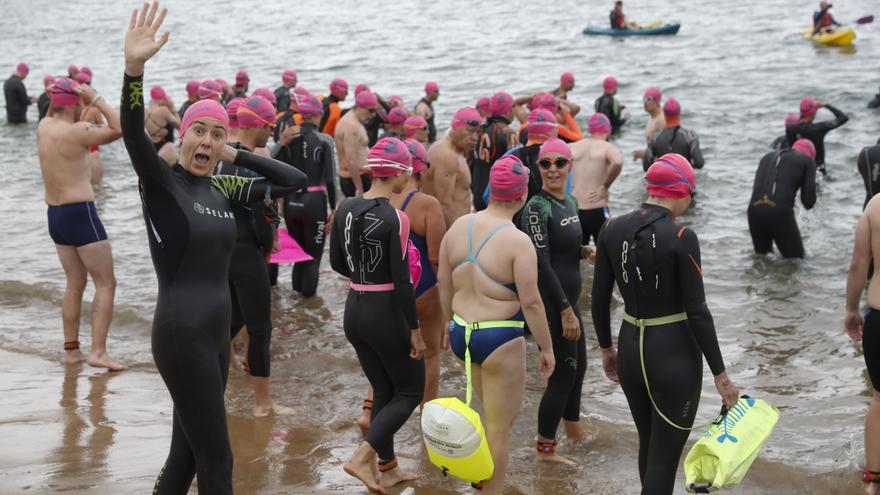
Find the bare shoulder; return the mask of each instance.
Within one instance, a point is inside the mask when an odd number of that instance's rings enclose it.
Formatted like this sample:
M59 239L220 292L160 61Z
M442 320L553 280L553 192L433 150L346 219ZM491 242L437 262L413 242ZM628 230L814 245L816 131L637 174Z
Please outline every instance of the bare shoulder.
M869 201L864 210L864 214L872 223L876 222L880 223L880 195L874 195Z
M574 158L574 160L586 153L590 146L590 139L582 139L578 141L568 144Z
M433 196L426 193L416 194L412 201L420 208L424 208L430 210L435 208L442 213L441 205L437 199Z
M436 165L449 165L450 161L453 163L457 163L455 155L444 139L440 141L436 142L429 148L428 153L429 159L433 166L437 161Z

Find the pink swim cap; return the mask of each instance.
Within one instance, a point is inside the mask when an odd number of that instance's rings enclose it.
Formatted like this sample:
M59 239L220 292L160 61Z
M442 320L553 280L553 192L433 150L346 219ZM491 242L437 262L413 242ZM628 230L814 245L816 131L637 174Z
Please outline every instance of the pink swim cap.
M785 127L787 127L794 124L799 122L800 117L799 114L792 113L787 116L785 120Z
M404 124L409 117L409 113L404 107L400 106L395 106L388 113L388 122L392 125L400 125Z
M410 138L415 135L415 133L421 130L427 130L428 126L427 121L423 117L416 115L408 117L404 123L404 132L406 137Z
M573 83L575 82L575 78L572 72L564 72L561 76L560 80L560 84L565 85L563 84Z
M340 96L348 91L349 87L348 82L341 78L334 78L331 82L329 88L332 95Z
M323 106L321 101L319 100L311 93L304 88L296 87L292 94L291 106L296 106L296 110L301 114L304 119L309 119L321 116L323 113Z
M220 103L214 100L205 99L194 103L188 108L183 117L180 127L180 132L181 138L185 135L189 127L198 120L213 119L223 126L224 130L228 132L229 122L228 115L226 111Z
M355 107L362 108L371 109L375 109L378 105L378 99L372 92L368 91L363 91L357 95L355 102Z
M403 99L401 96L397 95L393 95L388 99L389 104L394 105L403 105L404 103Z
M229 101L226 107L227 114L229 122L229 127L234 129L238 129L240 127L238 119L238 110L247 100L241 97L236 97Z
M191 97L194 96L198 96L199 92L200 82L196 80L189 80L186 85L186 89L187 95Z
M806 155L815 160L816 153L815 145L808 139L803 138L798 140L792 145L792 149L793 149Z
M288 83L292 81L296 81L297 79L297 75L296 71L291 69L288 69L283 71L282 76L282 80L284 83Z
M239 108L237 112L239 127L243 129L258 128L266 126L274 127L275 108L267 99L258 95L252 96L243 104Z
M480 111L486 112L490 112L491 101L491 97L484 97L479 98L476 104L476 108Z
M152 100L167 100L168 97L164 89L159 85L153 85L150 90L150 96Z
M50 99L52 107L63 107L77 105L80 101L80 96L75 90L79 85L77 82L69 78L61 78L54 83L50 91Z
M198 95L201 100L211 99L215 98L219 98L222 90L220 83L214 80L205 80L199 85Z
M612 129L611 123L607 116L601 113L594 113L589 120L588 127L590 134L595 135L606 134L610 134Z
M215 81L216 82L221 86L221 89L230 87L227 81L221 78L216 78Z
M489 180L490 194L491 199L506 201L516 200L521 198L526 195L528 191L529 169L514 155L504 155L496 161L491 167Z
M479 127L482 123L482 117L477 110L471 107L464 107L455 112L450 127L454 129L464 127Z
M362 83L358 84L357 84L354 91L355 95L356 96L365 91L370 91L369 85Z
M618 87L618 83L616 79L612 76L607 76L603 81L603 89L606 91L610 91L615 89Z
M538 136L540 135L547 136L553 132L558 126L557 120L555 114L548 110L541 108L530 111L526 124L529 136Z
M244 70L240 70L236 73L235 80L235 84L243 86L249 84L249 77L248 73Z
M412 166L413 167L412 174L416 174L426 169L429 165L429 161L424 146L419 141L410 138L405 140L404 143L410 153Z
M75 65L72 64L68 66L68 74L70 78L73 78L79 72L79 68Z
M368 154L368 163L366 166L372 173L373 177L387 177L396 176L404 172L411 175L413 170L412 165L412 157L406 145L401 140L391 137L387 137L379 140L370 150Z
M549 111L554 114L558 111L558 103L557 99L553 94L549 93L542 93L534 97L532 103L532 109L545 109Z
M669 98L666 103L663 107L663 112L666 117L675 117L679 116L681 112L681 108L679 104L675 98Z
M513 98L509 93L503 92L499 92L492 95L490 106L490 111L492 115L501 116L506 116L511 112L514 106L514 102Z
M24 62L20 62L17 66L16 68L16 72L26 75L29 74L30 70L29 66Z
M267 87L260 87L253 91L252 96L262 96L271 103L274 107L277 103L277 99L273 91Z
M80 70L75 77L76 82L83 84L90 84L92 79L92 75L84 70Z
M651 165L646 174L646 189L650 195L675 199L687 197L695 192L695 177L693 169L689 161L679 154L669 153L662 156Z
M569 146L563 140L556 138L551 138L543 143L539 150L538 157L540 159L550 153L557 153L569 159L572 159L572 153Z
M48 88L53 84L55 83L55 77L51 75L46 75L43 80L44 84L44 88Z
M644 94L644 99L650 99L659 104L662 102L662 93L660 89L656 87L652 86L652 87L647 88Z
M812 97L807 97L801 100L800 107L800 112L801 116L811 116L816 114L818 108L816 99Z
M425 93L430 93L435 91L439 91L439 84L433 81L431 81L425 84Z

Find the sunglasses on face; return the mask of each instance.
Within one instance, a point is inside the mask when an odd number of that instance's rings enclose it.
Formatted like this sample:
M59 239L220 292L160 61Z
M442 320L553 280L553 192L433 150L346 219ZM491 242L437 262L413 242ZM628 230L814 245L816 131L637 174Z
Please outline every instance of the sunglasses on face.
M542 159L538 161L538 165L543 169L548 170L555 165L557 169L564 169L569 165L570 161L568 158L561 157L554 160L546 159Z

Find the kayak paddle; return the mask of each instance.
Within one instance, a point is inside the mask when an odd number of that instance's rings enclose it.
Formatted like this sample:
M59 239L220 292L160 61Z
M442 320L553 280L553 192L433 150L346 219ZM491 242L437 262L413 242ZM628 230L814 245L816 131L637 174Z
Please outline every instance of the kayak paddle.
M873 15L869 15L859 19L854 23L859 25L871 23L875 20Z

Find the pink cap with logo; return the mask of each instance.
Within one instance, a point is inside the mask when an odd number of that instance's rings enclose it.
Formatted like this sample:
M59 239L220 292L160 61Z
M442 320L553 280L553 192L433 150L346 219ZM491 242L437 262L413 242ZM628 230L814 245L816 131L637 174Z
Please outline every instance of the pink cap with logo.
M404 124L409 117L409 113L404 107L400 106L394 106L388 113L388 122L393 125L400 125Z
M399 139L391 137L387 137L379 140L370 150L368 154L368 163L366 166L371 172L374 177L389 177L398 175L402 173L412 174L412 157L406 145Z
M309 119L321 116L323 113L323 107L322 102L311 93L304 88L298 87L292 92L291 107L296 106L297 111L301 114L304 119Z
M529 136L549 135L557 128L558 124L555 114L543 108L538 108L530 112L526 124Z
M416 174L426 169L429 165L428 157L424 147L419 141L410 138L405 140L404 143L410 153L412 159L411 161L413 169L412 174Z
M167 94L162 86L158 85L153 85L150 90L150 96L152 100L167 100L168 98Z
M274 127L275 108L267 99L259 95L252 96L243 104L239 107L237 112L239 127L245 129L266 126Z
M332 95L340 96L348 91L349 87L348 82L341 78L334 78L331 82L329 88Z
M188 96L198 96L199 90L200 82L196 80L189 80L186 85L186 91Z
M29 66L24 62L20 62L17 66L16 68L16 72L26 75L29 74L30 70Z
M662 93L660 89L656 87L652 86L652 87L647 88L644 94L644 99L650 99L659 104L662 102Z
M427 121L423 117L416 115L408 117L404 123L404 132L406 137L410 138L415 135L417 131L423 130L427 130L428 126Z
M476 108L480 111L486 112L490 112L491 98L485 96L479 98L476 104Z
M267 87L260 87L253 91L252 96L261 96L268 100L274 107L277 103L277 99L273 91Z
M603 81L603 89L606 91L610 91L616 89L618 86L618 82L615 77L611 76L607 76Z
M815 145L808 139L803 138L798 140L792 145L792 149L800 152L808 156L813 159L815 159L816 153Z
M514 155L504 155L493 164L490 170L489 184L490 190L490 197L495 200L508 201L519 199L526 195L528 191L529 169Z
M803 116L810 116L815 115L818 109L818 105L816 99L812 97L807 97L801 100L800 107L800 114Z
M594 135L609 134L611 133L612 127L610 121L607 116L601 113L595 113L589 118L588 127L590 134Z
M564 85L566 84L573 83L575 82L575 78L572 72L565 72L561 75L560 82L560 83Z
M214 120L223 126L224 130L228 130L229 125L229 121L227 112L219 102L212 100L206 99L196 102L188 108L183 117L180 127L180 134L182 138L185 135L189 127L198 120L209 119Z
M283 71L282 76L282 80L284 83L288 83L297 80L297 75L296 71L291 69L288 69Z
M479 127L482 122L482 117L477 110L471 107L464 107L455 112L450 126L454 129L464 127Z
M368 91L363 91L356 96L355 106L359 108L374 109L378 106L378 99L372 92Z
M787 127L794 124L799 122L800 117L799 114L792 113L787 116L785 120L785 126Z
M431 81L425 84L425 93L430 93L435 91L439 91L439 84L433 81Z
M563 140L556 138L551 138L544 142L539 149L538 157L539 159L544 157L550 153L557 153L569 159L572 159L572 153L569 146Z
M244 70L240 70L236 73L235 80L235 84L243 86L249 84L249 77L248 73Z
M202 82L199 87L198 94L199 98L203 100L217 98L219 98L222 90L220 83L214 80L209 79Z
M681 112L681 108L679 104L675 98L669 98L667 102L663 106L663 111L665 116L670 117L674 117L679 116Z
M226 107L227 114L229 121L229 128L239 129L238 113L238 109L248 100L241 97L236 97L229 101Z
M490 113L497 116L506 116L511 112L514 106L514 102L513 98L509 93L503 92L498 92L492 96L490 104Z
M61 78L54 83L50 91L50 100L53 107L61 107L72 106L78 104L80 100L80 96L75 90L79 85L77 82L69 78Z
M695 192L695 174L689 161L681 155L674 153L668 153L657 159L649 168L646 174L646 188L649 194L653 196L672 198L683 198Z

